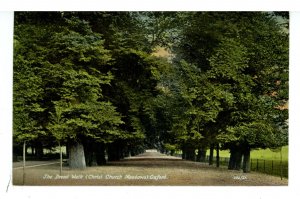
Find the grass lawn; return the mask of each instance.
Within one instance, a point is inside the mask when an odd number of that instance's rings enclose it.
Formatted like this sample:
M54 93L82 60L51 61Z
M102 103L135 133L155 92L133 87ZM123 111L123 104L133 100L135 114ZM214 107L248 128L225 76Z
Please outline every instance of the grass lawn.
M278 151L273 151L269 149L259 149L257 150L252 150L251 153L251 159L257 159L274 160L280 160L281 155L280 154L280 150ZM284 146L283 148L282 146L282 160L284 161L288 161L288 146ZM230 153L229 150L220 150L220 157L230 157ZM216 151L213 153L216 154Z
M282 163L280 163L281 158L281 154L280 149L277 151L273 151L269 149L264 149L252 150L251 153L251 170L253 171L257 171L273 175L282 176L287 178L288 176L288 146L284 146L283 148L282 146ZM228 158L227 161L229 160L230 154L229 150L223 150L219 153L222 161L222 158ZM216 155L216 151L215 150L214 155L215 156ZM228 164L225 161L224 165Z

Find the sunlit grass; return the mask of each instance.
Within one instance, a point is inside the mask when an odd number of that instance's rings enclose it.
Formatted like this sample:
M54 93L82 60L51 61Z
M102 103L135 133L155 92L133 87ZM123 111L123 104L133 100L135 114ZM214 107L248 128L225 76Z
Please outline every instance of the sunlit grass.
M251 159L257 159L274 160L280 160L281 158L281 154L280 149L273 151L269 149L260 149L256 150L252 150L251 153ZM282 146L282 160L284 161L288 161L288 146L284 146L283 148ZM220 150L220 157L230 157L230 153L229 150ZM216 154L216 151L214 151L214 154Z

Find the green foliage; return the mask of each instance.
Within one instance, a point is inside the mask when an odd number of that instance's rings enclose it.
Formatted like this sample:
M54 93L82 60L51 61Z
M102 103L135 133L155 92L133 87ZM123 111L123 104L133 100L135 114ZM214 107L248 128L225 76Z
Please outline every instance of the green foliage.
M109 51L104 49L103 42L100 35L92 32L87 22L74 18L70 19L66 19L64 24L53 30L51 24L49 27L45 24L39 25L23 24L16 27L16 35L21 41L16 42L15 75L14 91L15 125L18 130L19 134L16 134L17 139L22 139L26 134L29 139L39 138L36 128L42 129L42 132L49 132L58 140L66 141L68 139L81 139L82 136L92 138L104 142L111 142L121 133L117 128L122 122L120 114L116 112L115 108L111 103L104 100L102 94L101 85L108 85L113 78L110 72L102 72L101 70L106 67L111 58ZM27 32L36 32L36 37L28 37L32 39L29 44L27 39L21 36L26 36ZM40 32L44 32L47 27L49 39L45 40L44 35ZM29 49L30 54L23 50L33 45L36 49ZM40 119L35 116L39 112L43 117ZM28 108L23 108L25 103L28 103ZM25 132L30 132L28 136ZM38 126L39 122L43 125ZM24 122L25 119L29 121Z
M17 142L42 139L49 144L56 140L62 141L87 139L103 143L124 143L124 146L142 146L173 149L185 145L204 148L211 144L219 143L224 149L239 145L254 148L276 148L287 144L288 140L287 110L282 107L288 102L288 26L279 24L277 14L268 12L168 12L68 12L38 13L22 12L16 14L14 50L14 138ZM165 47L172 52L169 58L160 58L150 55L157 46Z
M225 148L231 145L245 145L253 148L262 147L262 148L279 146L287 143L287 133L286 128L287 110L280 109L287 99L288 75L288 35L272 16L267 13L203 13L191 13L180 15L181 19L189 22L180 29L181 37L173 47L178 80L178 88L182 103L183 108L176 114L178 119L173 127L174 135L181 138L185 141L192 138L195 130L199 132L208 142L221 142ZM198 143L202 144L200 139L193 143Z

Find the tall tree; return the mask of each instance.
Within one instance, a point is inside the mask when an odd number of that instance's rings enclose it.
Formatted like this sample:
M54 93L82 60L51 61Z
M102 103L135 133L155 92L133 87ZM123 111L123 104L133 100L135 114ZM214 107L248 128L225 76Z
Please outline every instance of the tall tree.
M183 59L197 67L203 77L202 83L207 90L210 84L212 88L211 93L215 93L215 97L210 99L210 108L215 107L214 102L219 108L215 111L216 116L213 121L204 123L208 126L215 126L218 128L212 128L215 132L207 129L208 135L227 143L224 139L223 135L232 141L230 145L224 144L231 149L234 168L239 169L240 165L241 156L244 152L245 161L249 160L250 149L260 147L271 147L280 140L278 135L284 133L278 125L280 123L284 125L286 118L286 111L277 109L286 102L287 98L288 50L288 35L285 29L281 27L274 16L269 13L189 13L185 16L190 22L183 28L182 37L175 49L178 55L177 60ZM201 110L205 110L204 101L197 105ZM244 166L244 171L247 172L250 166ZM277 120L275 123L274 118L281 118L281 123ZM233 166L229 164L229 169ZM245 162L246 165L250 162Z
M31 32L37 33L35 38L31 36L32 42L24 41L25 49L33 45L35 48L28 51L33 55L29 57L32 61L30 67L37 71L37 76L43 80L41 86L43 89L38 105L43 107L41 120L44 130L50 129L57 139L67 141L69 146L70 156L70 166L73 168L85 168L85 160L82 143L87 138L104 141L115 139L113 135L119 135L121 132L116 129L118 125L122 123L121 117L115 110L111 103L104 99L102 95L101 85L107 84L112 80L112 75L108 72L101 72L103 68L108 67L108 63L110 59L109 51L104 49L101 35L92 32L87 22L76 18L63 18L61 24L54 29L53 21L49 24L30 24L33 22L23 24L19 24L17 28L24 29L20 31L20 37ZM20 51L18 56L24 56ZM24 92L27 92L29 88L25 88ZM18 95L20 90L15 90ZM58 133L58 129L63 131ZM30 97L29 101L34 100ZM64 121L59 119L63 117Z

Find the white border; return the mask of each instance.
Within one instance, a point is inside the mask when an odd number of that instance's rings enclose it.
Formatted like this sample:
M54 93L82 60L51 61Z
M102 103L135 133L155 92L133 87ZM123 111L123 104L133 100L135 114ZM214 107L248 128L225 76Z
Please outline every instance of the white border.
M4 12L0 12L0 82L0 169L0 198L75 198L99 197L112 198L146 198L152 199L157 197L172 198L222 198L226 197L243 199L250 198L293 198L300 193L299 188L299 182L300 178L298 169L299 165L299 132L296 131L299 129L299 105L300 101L299 96L299 78L300 70L299 51L300 43L299 39L300 31L300 12L291 14L291 29L290 52L290 102L289 100L290 116L289 120L290 128L290 164L289 187L190 187L95 187L24 187L10 186L6 194L6 188L10 178L11 168L11 148L12 90L12 21L13 13ZM57 9L60 10L74 10L71 3L69 9ZM11 10L27 10L28 6L23 7L26 9L19 9L18 5L16 9ZM260 0L259 6L263 5L264 0ZM116 10L122 10L119 5ZM282 6L282 10L285 10L286 6ZM295 7L287 10L296 10ZM274 10L264 8L261 10ZM271 5L271 1L266 1ZM150 5L150 10L154 10ZM139 9L143 11L148 9ZM288 1L280 1L285 3ZM42 0L39 0L41 5ZM14 0L8 2L15 2Z
M300 179L299 166L300 162L299 161L299 156L298 152L300 151L299 146L299 134L300 124L299 120L300 106L300 91L299 87L300 83L300 76L299 78L300 70L300 59L299 55L300 45L300 37L299 39L300 31L300 12L291 12L290 35L290 63L289 80L290 84L289 97L289 152L290 150L289 157L289 178L290 188L293 188L299 192L299 183Z
M131 11L135 10L144 11L158 11L156 10L173 11L175 10L180 11L219 11L223 10L228 11L234 11L238 10L243 11L287 11L285 10L294 11L299 10L300 6L295 0L0 0L0 10L9 10L20 11L29 10L31 11L36 10L55 11L53 10L74 11L97 11L101 10L110 11Z
M13 13L9 12L0 12L0 61L0 124L0 162L1 166L0 173L0 199L3 190L4 191L10 181L10 176L12 168L12 119L12 69L13 55L12 57L13 48L12 44L13 40Z

